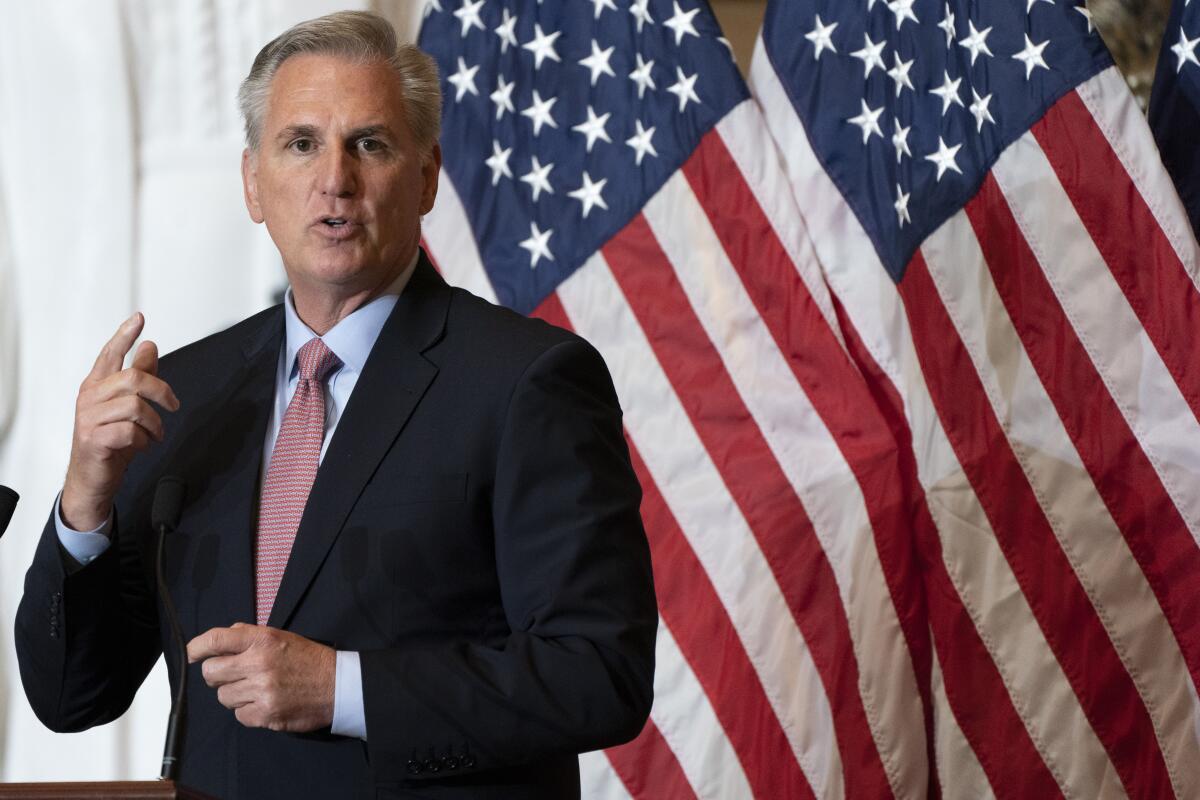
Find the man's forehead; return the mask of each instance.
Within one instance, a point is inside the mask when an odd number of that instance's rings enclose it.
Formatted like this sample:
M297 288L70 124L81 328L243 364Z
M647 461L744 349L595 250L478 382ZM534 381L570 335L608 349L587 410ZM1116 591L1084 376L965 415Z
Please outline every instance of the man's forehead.
M288 59L282 63L271 81L266 107L268 124L276 128L292 125L326 125L332 123L344 126L396 128L402 126L404 108L399 79L386 62L362 63L331 55L317 54L301 54Z

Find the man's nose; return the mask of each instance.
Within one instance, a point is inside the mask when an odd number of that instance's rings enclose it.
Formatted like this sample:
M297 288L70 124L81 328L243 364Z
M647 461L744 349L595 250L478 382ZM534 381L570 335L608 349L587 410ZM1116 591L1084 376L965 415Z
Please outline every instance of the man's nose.
M319 180L321 193L328 196L343 197L353 196L356 192L358 180L356 160L353 155L340 148L331 148L326 151L325 156L322 160L322 169Z

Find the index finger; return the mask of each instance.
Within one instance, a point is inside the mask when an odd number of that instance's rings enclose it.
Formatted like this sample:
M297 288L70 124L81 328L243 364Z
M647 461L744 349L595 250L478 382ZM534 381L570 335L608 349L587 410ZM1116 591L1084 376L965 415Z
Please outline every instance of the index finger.
M123 322L109 341L105 343L98 356L89 375L90 379L101 379L122 370L125 357L140 334L144 326L144 318L140 312L135 312L132 316Z
M228 655L240 653L249 647L252 641L252 630L245 627L234 628L215 627L193 638L187 645L186 649L189 664L215 655Z

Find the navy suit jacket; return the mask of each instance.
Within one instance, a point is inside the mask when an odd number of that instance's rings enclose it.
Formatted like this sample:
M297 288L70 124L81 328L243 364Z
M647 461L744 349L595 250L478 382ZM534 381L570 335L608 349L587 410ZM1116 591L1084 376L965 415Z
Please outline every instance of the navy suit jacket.
M624 439L618 402L602 358L581 338L448 287L423 256L382 331L320 466L268 624L360 655L368 741L334 736L327 730L298 735L243 728L192 665L181 783L220 797L565 798L579 795L577 753L630 740L650 713L656 616L648 549L639 514L640 492ZM43 531L17 615L16 644L25 692L38 717L53 730L76 732L121 716L170 637L152 577L157 543L148 518L157 478L177 474L189 486L181 524L165 546L165 573L187 639L210 628L254 619L253 543L262 449L284 329L281 305L162 358L159 372L181 398L182 410L166 417L166 441L134 459L117 500L114 546L82 569L59 546L52 519ZM178 679L173 653L167 664L173 688Z

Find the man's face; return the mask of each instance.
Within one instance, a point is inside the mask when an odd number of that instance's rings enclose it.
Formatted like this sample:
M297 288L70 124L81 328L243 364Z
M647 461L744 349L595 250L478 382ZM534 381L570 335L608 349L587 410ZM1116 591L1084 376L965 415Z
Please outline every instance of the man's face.
M419 217L433 207L441 156L437 146L422 159L407 123L399 79L386 63L360 65L331 56L306 54L286 59L273 79L257 152L245 152L242 167L247 207L254 222L264 222L282 256L291 284L298 290L346 295L385 287L410 261L420 239Z

